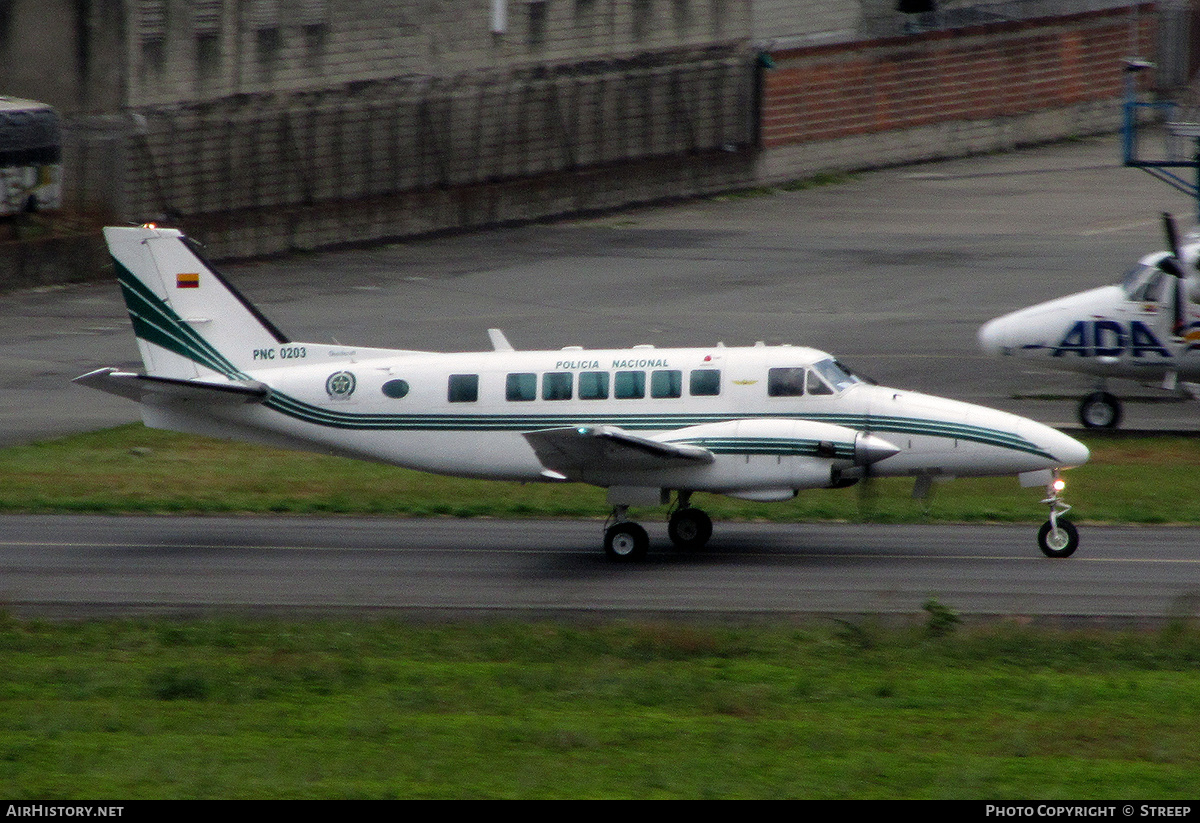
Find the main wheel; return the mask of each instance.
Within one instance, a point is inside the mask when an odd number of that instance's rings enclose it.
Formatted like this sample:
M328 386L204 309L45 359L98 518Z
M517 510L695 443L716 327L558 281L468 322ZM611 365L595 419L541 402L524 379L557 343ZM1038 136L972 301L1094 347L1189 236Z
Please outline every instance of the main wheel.
M673 544L679 549L691 551L701 549L711 537L713 528L711 520L705 512L699 509L689 507L678 510L672 514L668 526L668 534Z
M1065 558L1073 554L1078 547L1079 541L1078 531L1071 522L1063 518L1057 518L1057 529L1049 520L1044 523L1039 531L1038 538L1039 549L1048 557L1055 558Z
M604 551L611 560L628 561L639 560L645 557L649 546L649 539L646 530L636 523L626 521L614 525L605 532L604 543Z
M1079 420L1085 428L1109 429L1115 429L1120 422L1122 414L1121 404L1118 398L1111 394L1098 391L1089 395L1082 400L1079 407Z

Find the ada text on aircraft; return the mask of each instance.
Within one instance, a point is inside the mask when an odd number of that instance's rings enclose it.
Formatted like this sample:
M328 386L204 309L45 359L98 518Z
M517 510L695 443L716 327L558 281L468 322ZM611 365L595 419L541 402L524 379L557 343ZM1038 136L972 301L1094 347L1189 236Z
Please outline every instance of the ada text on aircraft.
M1171 216L1163 214L1168 249L1146 255L1124 277L1120 283L1076 293L1019 310L991 320L979 329L978 339L983 350L993 355L1029 359L1051 368L1096 376L1096 389L1080 401L1079 420L1087 428L1117 428L1122 416L1122 403L1108 389L1109 378L1129 379L1191 397L1200 392L1200 285L1197 279L1197 263L1200 258L1200 238L1192 233L1181 245Z

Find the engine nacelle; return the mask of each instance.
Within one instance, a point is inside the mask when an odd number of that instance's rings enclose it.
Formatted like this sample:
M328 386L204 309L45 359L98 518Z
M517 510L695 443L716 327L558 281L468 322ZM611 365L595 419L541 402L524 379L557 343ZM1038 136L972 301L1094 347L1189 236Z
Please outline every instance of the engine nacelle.
M770 493L773 499L785 499L785 491L845 485L846 473L897 453L899 449L877 436L846 427L811 421L779 418L775 419L747 419L695 426L673 432L659 439L666 442L694 445L711 451L717 458L712 465L692 470L693 482L678 487L729 493Z

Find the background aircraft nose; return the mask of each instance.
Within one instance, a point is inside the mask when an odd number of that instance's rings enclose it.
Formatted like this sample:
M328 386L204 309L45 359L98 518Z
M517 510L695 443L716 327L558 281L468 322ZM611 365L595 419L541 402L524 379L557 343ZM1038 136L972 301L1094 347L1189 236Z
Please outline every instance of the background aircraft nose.
M1010 330L1007 316L991 319L981 327L978 332L979 345L985 353L996 356L1009 353Z

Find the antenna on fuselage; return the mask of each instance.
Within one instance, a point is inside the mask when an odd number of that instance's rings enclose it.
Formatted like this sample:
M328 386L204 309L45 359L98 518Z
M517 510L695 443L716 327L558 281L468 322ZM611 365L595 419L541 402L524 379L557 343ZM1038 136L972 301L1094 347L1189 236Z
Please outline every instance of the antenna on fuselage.
M488 331L488 335L493 347L494 351L510 352L515 350L501 329L491 328Z

